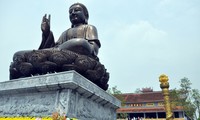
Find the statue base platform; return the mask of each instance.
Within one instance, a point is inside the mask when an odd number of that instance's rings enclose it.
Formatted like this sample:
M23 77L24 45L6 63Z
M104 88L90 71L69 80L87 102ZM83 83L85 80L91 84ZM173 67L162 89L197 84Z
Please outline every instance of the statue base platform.
M73 117L82 120L116 120L116 109L120 107L120 101L100 88L96 85L79 74L74 71L66 71L68 72L63 72L30 77L18 79L2 82L0 82L0 116L3 117L26 116L40 117L41 116L51 116L53 112L65 113L68 117L73 118Z

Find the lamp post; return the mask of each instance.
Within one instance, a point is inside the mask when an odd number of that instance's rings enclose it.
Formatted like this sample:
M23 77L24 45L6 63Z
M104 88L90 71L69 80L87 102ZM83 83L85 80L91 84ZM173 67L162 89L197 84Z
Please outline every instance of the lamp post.
M161 84L160 85L161 90L162 88L162 93L164 98L164 102L166 113L166 120L173 120L173 114L171 109L171 105L169 97L169 84L168 80L170 80L167 78L169 77L163 74L161 76L160 74L159 80Z

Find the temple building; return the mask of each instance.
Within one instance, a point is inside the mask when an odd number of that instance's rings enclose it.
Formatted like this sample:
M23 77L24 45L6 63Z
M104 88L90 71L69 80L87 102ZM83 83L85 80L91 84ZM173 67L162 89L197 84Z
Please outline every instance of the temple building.
M117 110L118 118L120 118L120 113L121 115L124 113L126 114L128 119L131 120L136 120L139 118L146 119L144 120L151 119L158 119L163 120L167 117L166 116L164 105L164 99L161 91L153 91L153 89L149 88L144 88L138 93L126 93L121 95L121 96L123 99L122 103L122 107ZM175 120L184 120L184 112L181 106L176 106L172 108L173 110Z

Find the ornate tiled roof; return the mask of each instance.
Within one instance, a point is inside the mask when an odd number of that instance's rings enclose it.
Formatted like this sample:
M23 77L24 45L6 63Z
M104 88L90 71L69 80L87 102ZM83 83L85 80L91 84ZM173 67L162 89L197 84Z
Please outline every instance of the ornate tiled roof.
M123 96L125 104L126 104L125 106L118 109L117 112L120 113L124 113L122 112L128 113L133 112L137 113L144 112L164 112L165 110L164 106L162 105L153 104L152 106L145 106L144 103L160 103L164 102L164 97L163 99L162 91L149 91L151 92L135 93L129 93L121 94L121 96ZM178 106L174 107L173 106L173 111L181 111L182 109L182 107ZM136 104L140 105L139 104L142 106L134 106L135 104L138 105Z
M122 94L122 95L124 98L127 104L128 103L140 103L151 102L155 102L164 101L163 98L162 92L160 91L154 91L156 92L151 92L137 93L138 94L134 93L130 93Z

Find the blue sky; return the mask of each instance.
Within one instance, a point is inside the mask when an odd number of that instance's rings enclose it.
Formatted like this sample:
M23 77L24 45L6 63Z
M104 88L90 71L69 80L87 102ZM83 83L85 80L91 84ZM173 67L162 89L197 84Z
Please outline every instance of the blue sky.
M61 34L61 33L71 26L68 15L68 9L71 4L78 2L85 4L89 11L89 23L97 27L99 38L102 45L98 55L102 64L104 64L110 74L110 78L109 83L110 87L115 86L123 92L133 92L138 88L151 87L156 91L160 90L158 77L163 73L169 76L170 88L179 88L179 82L181 78L186 77L192 82L192 87L198 89L199 89L200 81L199 75L200 75L200 0L125 0L121 1L111 0L50 0L19 0L15 1L11 0L5 0L0 2L0 33L1 37L0 52L1 58L0 81L5 81L9 79L9 67L14 53L21 50L27 50L38 49L41 41L41 33L40 26L42 18L44 14L51 14L51 29L54 35L56 41Z

